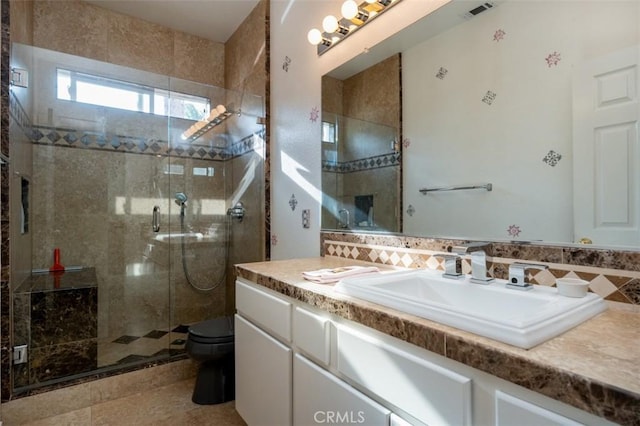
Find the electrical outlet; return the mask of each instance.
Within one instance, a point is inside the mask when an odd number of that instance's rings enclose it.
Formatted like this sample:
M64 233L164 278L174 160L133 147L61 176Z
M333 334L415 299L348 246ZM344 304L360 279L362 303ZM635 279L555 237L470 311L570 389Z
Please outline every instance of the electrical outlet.
M20 346L15 346L13 349L13 364L15 365L22 364L27 362L27 345L18 345Z
M306 209L302 210L302 224L303 228L310 228L310 209Z

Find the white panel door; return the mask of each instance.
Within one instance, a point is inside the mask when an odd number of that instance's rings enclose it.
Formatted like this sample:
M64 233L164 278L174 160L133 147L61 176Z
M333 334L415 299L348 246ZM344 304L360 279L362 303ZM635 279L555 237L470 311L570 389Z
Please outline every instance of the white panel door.
M391 412L387 409L300 355L296 354L294 358L293 378L293 423L297 426L321 424L340 425L359 424L375 426L388 426Z
M637 46L619 51L590 61L577 68L574 78L573 99L574 121L573 161L574 171L574 237L576 241L588 237L594 244L640 246L640 151L638 137L638 121L640 117L638 64L640 55L640 50Z
M249 426L284 426L291 425L292 402L292 350L279 342L237 314L235 320L235 345L236 409Z
M512 426L516 425L521 426L579 426L582 424L548 410L499 391L496 391L496 426Z

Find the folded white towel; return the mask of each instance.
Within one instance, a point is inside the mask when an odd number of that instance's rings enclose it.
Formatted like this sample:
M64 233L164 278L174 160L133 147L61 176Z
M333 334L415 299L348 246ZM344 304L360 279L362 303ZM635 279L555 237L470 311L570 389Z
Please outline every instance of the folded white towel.
M352 266L345 267L341 267L332 269L322 269L314 271L303 272L302 274L305 279L318 283L322 283L323 284L336 282L343 278L350 276L375 272L379 272L378 267Z

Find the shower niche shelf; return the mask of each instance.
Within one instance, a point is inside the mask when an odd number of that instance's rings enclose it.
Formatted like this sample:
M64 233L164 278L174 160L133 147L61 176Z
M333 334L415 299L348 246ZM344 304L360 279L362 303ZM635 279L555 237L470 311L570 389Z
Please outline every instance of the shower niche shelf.
M192 142L198 139L206 133L214 128L218 126L234 115L241 116L241 110L234 111L228 110L221 114L216 117L205 125L199 129L195 130L194 133L184 139L185 142Z

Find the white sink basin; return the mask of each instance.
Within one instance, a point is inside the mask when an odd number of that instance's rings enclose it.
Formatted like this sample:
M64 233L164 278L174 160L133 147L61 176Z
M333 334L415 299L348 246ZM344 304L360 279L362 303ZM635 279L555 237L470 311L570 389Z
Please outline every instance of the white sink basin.
M559 295L556 288L535 285L533 290L521 291L505 288L506 280L499 280L487 285L471 283L468 278L457 280L443 278L439 272L427 270L415 270L346 278L335 285L335 291L445 324L526 349L533 347L572 328L606 309L606 302L593 292L582 298L572 298Z

